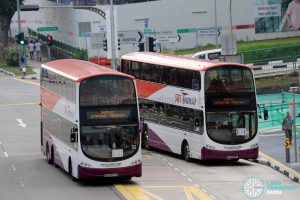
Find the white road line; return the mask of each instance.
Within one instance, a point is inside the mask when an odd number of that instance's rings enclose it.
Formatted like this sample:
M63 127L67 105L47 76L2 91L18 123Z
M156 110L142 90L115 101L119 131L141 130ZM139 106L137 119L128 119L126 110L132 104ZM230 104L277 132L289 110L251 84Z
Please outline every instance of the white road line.
M167 162L167 161L164 157L162 160L166 162Z
M195 184L196 187L201 187L197 184Z
M174 169L177 171L181 171L179 169L175 167Z
M172 167L174 166L172 163L168 162L168 165Z
M19 182L22 188L26 187L25 186L22 180L19 181Z
M206 193L208 192L204 189L201 189Z
M180 174L185 177L187 176L183 173Z
M217 199L212 195L209 196L212 197L213 199Z
M3 152L5 157L8 157L8 155L4 148L2 144L2 142L0 142L0 148L1 148Z
M11 165L12 170L15 171L16 171L16 167L13 165Z
M187 178L188 181L192 183L193 183L193 180L189 178Z

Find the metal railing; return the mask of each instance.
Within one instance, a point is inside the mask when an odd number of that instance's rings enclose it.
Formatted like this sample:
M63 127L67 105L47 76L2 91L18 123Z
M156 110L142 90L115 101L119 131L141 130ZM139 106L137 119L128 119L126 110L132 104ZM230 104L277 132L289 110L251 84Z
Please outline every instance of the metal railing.
M250 51L246 51L238 52L239 54L243 54L245 63L247 64L251 63L255 65L261 65L266 64L271 61L283 60L286 62L293 62L297 60L297 58L300 58L300 45L290 45L288 46L284 46L271 48L259 49Z
M53 44L51 48L52 56L55 58L74 58L83 59L87 60L88 56L87 51L86 49L82 49L78 47L76 47L70 44L68 44L58 40L53 40ZM47 44L47 36L39 33L29 28L28 29L28 33L30 36L35 38L39 40L44 44Z

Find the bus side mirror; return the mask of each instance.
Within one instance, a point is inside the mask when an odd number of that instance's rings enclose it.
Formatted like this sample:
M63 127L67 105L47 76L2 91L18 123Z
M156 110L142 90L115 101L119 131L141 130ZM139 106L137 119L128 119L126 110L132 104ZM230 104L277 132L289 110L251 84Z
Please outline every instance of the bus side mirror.
M71 130L70 138L70 142L73 143L77 142L76 141L76 136L78 133L78 128L74 128L74 126Z
M268 114L268 110L266 109L265 108L263 112L264 114L264 120L268 120L268 116L269 118Z

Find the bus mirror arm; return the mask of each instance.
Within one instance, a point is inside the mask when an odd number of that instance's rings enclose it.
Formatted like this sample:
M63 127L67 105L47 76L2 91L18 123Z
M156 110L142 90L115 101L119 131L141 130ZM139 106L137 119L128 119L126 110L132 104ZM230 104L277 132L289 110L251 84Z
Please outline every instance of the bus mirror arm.
M76 141L76 136L78 133L78 128L73 127L71 130L70 138L70 142L73 143L77 142Z

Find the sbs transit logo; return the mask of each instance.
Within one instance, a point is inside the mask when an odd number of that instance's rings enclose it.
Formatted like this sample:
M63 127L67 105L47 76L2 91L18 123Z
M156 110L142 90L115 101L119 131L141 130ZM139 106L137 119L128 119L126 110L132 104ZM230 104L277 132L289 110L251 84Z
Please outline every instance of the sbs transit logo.
M245 196L250 199L255 199L260 197L264 192L264 183L260 178L256 177L252 176L254 177L249 177L244 181L242 186L242 190Z
M175 95L175 102L178 103L190 105L196 105L197 101L198 100L194 97L188 97L189 94L187 93L183 90L179 90L180 92L176 94Z

